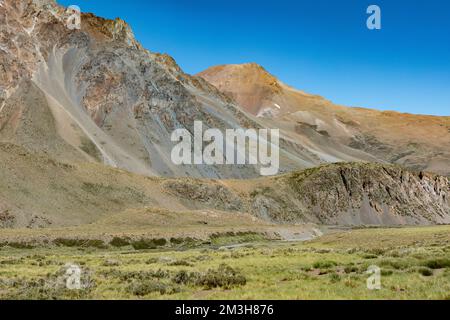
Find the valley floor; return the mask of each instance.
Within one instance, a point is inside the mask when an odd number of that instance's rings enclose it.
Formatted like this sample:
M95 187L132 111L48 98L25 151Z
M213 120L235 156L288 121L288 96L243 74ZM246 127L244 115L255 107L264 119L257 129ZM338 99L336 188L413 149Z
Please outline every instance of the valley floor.
M0 248L0 298L5 299L213 299L450 299L450 226L378 229L372 228L332 232L314 240L303 242L269 241L254 235L236 234L224 235L198 245L156 249L123 243L123 247L89 246L77 242L42 245L37 247L7 245ZM372 264L381 268L381 290L371 290L367 289L368 269ZM77 267L80 272L80 281L73 281ZM81 289L68 290L67 286L81 285Z

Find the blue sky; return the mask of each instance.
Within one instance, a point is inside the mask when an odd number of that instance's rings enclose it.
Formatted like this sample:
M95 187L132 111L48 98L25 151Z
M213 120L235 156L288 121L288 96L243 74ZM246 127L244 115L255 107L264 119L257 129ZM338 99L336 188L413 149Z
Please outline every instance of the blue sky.
M107 18L121 17L131 25L138 40L150 51L169 53L187 73L194 74L214 65L234 63L257 62L284 82L307 92L321 95L339 104L423 114L450 115L450 1L444 0L292 0L267 1L263 0L135 0L121 1L99 0L57 0L64 5L76 4L85 12L91 12ZM369 31L366 27L366 8L373 3L379 5L382 11L382 30Z

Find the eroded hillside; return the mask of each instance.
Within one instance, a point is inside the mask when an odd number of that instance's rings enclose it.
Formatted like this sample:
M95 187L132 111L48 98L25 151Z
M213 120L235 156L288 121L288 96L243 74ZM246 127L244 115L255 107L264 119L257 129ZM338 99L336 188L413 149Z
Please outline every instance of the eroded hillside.
M170 56L151 52L143 48L135 39L129 26L122 19L106 20L87 13L81 15L81 30L70 30L66 25L67 14L64 8L49 0L5 0L0 7L0 36L2 43L0 50L0 63L3 71L0 80L0 141L14 143L25 147L29 150L45 150L56 159L81 162L89 161L96 162L150 176L188 176L214 178L245 178L258 176L259 169L254 166L177 166L172 163L170 155L174 144L171 140L171 134L175 129L184 128L192 133L194 121L202 121L205 128L233 129L238 128L262 128L258 119L241 111L232 100L202 79L185 74ZM299 143L285 140L282 136L280 157L281 171L313 166L322 162L317 156L306 149Z
M300 141L312 152L318 154L320 158L330 162L340 161L351 155L355 158L363 159L369 155L381 162L395 163L417 170L426 170L445 175L450 175L450 117L404 114L396 112L371 110L362 108L352 108L336 105L320 96L312 95L293 88L283 83L256 63L239 65L226 65L211 67L198 75L203 78L231 97L246 111L258 117L268 126L278 127L294 141ZM423 103L432 103L431 100Z
M409 171L398 166L362 163L332 164L271 178L240 180L212 180L188 178L149 178L94 163L82 163L74 164L55 161L44 153L31 153L24 148L10 144L0 144L0 160L2 167L0 174L0 217L1 227L27 227L32 228L70 226L89 224L128 210L145 210L149 208L159 208L168 212L210 212L219 216L223 213L245 214L265 223L309 223L333 225L394 225L439 224L450 222L450 187L448 178L428 173Z

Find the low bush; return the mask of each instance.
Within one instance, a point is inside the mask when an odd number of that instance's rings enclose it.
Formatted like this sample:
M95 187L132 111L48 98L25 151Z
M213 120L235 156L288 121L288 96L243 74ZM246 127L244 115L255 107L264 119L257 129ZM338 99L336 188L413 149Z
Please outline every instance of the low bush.
M433 274L433 270L430 269L425 267L423 267L418 269L417 268L417 272L424 276L429 277L427 276L432 276Z
M408 268L411 267L412 264L413 263L407 260L397 259L384 259L386 260L382 260L379 262L380 266L386 267L390 267L397 270L403 270Z
M176 273L172 279L173 283L185 285L193 284L195 285L197 281L200 277L200 273L196 272L188 272L184 270L181 270Z
M173 266L192 266L194 265L189 262L184 260L177 260L170 262L166 265Z
M340 275L336 273L333 273L329 275L330 279L331 282L334 283L339 282L341 280L341 276Z
M8 242L7 245L12 248L19 249L32 249L36 246L32 244L31 243L23 242Z
M318 261L313 264L313 268L318 269L325 269L330 268L338 265L337 264L337 263L333 261Z
M110 241L110 245L114 246L115 247L124 247L130 245L130 238L126 237L123 238L119 237L115 237Z
M159 281L151 280L147 280L145 281L134 281L127 286L127 291L132 294L136 296L145 296L149 294L157 292L162 295L167 294L173 294L180 291L179 289L174 287L169 284L164 283Z
M167 244L167 240L163 238L161 239L142 239L135 241L131 242L131 244L135 250L155 249L159 247L165 246Z
M212 269L208 270L205 274L200 275L200 277L196 280L196 284L200 286L204 286L206 289L210 289L219 287L227 289L237 286L241 286L245 285L247 281L246 277L241 274L235 270L231 267L225 264L221 264L216 270Z
M359 270L360 269L356 266L352 265L348 266L346 266L344 270L344 272L348 274L351 273L358 272Z
M389 276L393 274L393 270L387 269L382 269L380 273L382 277L383 276Z
M73 247L91 247L96 248L103 249L107 248L107 246L103 240L97 239L78 239L62 238L58 238L54 240L53 239L53 243L58 246Z
M120 265L120 262L118 260L112 259L106 259L103 263L102 265L105 266L109 267L118 266Z
M426 261L423 265L426 267L433 269L437 269L450 268L450 259L446 258L438 258L434 259L431 259Z

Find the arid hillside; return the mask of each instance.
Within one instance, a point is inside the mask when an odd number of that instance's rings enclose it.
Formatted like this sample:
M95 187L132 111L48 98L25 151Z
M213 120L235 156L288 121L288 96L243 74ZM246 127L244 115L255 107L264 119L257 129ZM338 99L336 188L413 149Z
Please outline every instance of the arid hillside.
M232 129L243 128L262 128L263 124L255 117L242 111L234 102L203 79L185 74L170 56L151 52L143 48L135 39L129 26L122 19L108 20L87 13L81 15L81 30L72 30L66 27L67 12L52 0L35 1L31 0L5 0L0 7L0 63L2 71L0 79L0 141L21 145L31 151L45 150L53 157L60 160L82 162L91 161L149 176L161 176L172 177L187 176L213 178L246 178L259 176L259 168L252 166L177 166L172 163L170 155L175 143L171 141L171 134L176 129L184 128L193 133L194 121L202 121L204 128ZM310 167L323 162L319 157L300 144L281 137L280 165L281 172ZM352 161L355 157L348 157L342 160Z
M333 162L339 160L341 154L349 154L350 150L363 152L372 156L380 161L399 164L418 170L426 170L446 175L450 174L450 117L442 117L406 114L396 112L371 110L362 108L352 108L336 105L324 98L297 90L283 83L257 64L227 65L211 67L198 75L208 81L237 102L242 109L258 117L268 125L282 128L285 135L296 141L308 146L323 158ZM423 103L433 103L431 99Z
M0 222L2 228L19 227L37 228L48 227L75 226L92 223L123 212L153 208L150 212L157 213L160 208L170 221L170 212L181 214L186 211L195 216L207 212L220 217L224 213L244 214L250 222L253 216L255 225L263 223L307 223L331 225L395 225L440 224L450 222L450 187L449 178L428 173L416 173L397 166L365 163L332 164L270 178L239 180L216 180L185 178L166 178L146 177L94 163L65 163L54 160L44 153L32 153L23 148L10 144L0 144L0 160L2 167L0 174ZM132 217L129 222L139 225ZM205 217L208 222L208 213Z

